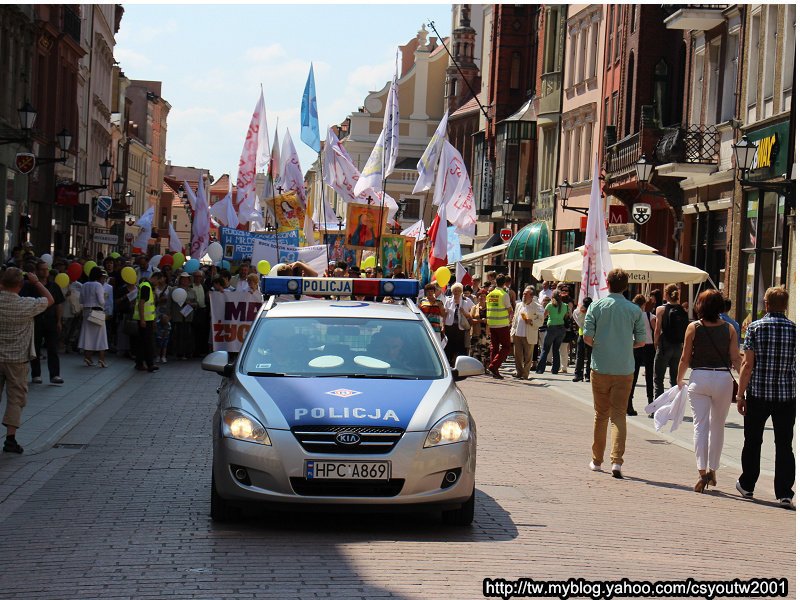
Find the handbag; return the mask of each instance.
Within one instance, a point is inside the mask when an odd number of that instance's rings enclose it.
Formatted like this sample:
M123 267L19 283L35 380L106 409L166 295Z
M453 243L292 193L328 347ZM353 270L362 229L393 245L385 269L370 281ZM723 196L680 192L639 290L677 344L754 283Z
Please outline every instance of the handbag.
M104 311L96 309L92 309L88 315L87 320L92 323L99 326L105 324L106 320Z
M736 403L736 400L738 392L738 384L731 371L728 367L728 372L731 377L733 381L733 386L731 403ZM718 348L715 343L709 332L707 331L705 326L701 324L700 327L704 330L710 341L715 350L724 363L725 359L723 355Z

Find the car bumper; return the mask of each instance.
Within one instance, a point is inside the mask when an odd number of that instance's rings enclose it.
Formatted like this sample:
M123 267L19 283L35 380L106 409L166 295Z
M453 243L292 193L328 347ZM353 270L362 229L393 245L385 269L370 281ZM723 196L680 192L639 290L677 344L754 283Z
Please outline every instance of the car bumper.
M226 500L301 505L305 504L399 506L429 505L456 506L468 500L474 489L476 444L474 430L469 441L428 448L423 448L426 432L406 432L391 452L383 454L312 454L305 451L289 430L268 430L272 445L268 446L215 436L213 466L217 493ZM355 461L391 461L391 481L368 489L349 490L341 496L339 482L306 482L305 477L306 460ZM457 480L452 484L444 484L445 473L460 468ZM233 476L237 468L245 469L247 476L245 483Z

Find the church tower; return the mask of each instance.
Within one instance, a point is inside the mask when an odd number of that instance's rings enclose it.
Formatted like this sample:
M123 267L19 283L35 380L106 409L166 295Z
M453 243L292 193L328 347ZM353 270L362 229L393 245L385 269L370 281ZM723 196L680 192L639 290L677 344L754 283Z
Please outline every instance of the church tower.
M446 106L451 114L473 97L469 87L477 94L480 90L480 72L476 65L474 56L476 31L470 25L470 4L461 4L460 9L460 17L459 26L453 30L452 35L451 52L453 56L446 70L446 83L445 98Z

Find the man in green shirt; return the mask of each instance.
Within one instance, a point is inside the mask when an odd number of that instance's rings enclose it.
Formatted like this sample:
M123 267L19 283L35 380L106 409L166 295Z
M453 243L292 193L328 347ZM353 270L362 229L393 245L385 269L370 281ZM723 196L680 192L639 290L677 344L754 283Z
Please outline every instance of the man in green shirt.
M620 269L614 269L606 275L610 294L606 297L592 302L586 314L584 326L584 342L592 348L591 367L592 371L591 378L595 412L591 470L600 472L605 450L609 417L612 424L612 445L610 457L612 462L612 476L622 479L621 469L626 439L626 410L635 368L633 349L644 346L646 335L641 310L621 294L628 286L628 274Z

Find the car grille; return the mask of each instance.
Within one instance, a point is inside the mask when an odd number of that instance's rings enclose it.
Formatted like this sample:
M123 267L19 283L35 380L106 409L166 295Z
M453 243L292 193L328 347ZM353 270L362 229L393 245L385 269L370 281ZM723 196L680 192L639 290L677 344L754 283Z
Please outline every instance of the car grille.
M374 454L384 454L390 452L401 438L404 432L403 428L387 427L361 426L332 425L328 426L300 426L292 428L292 432L303 448L310 453L345 454L351 455ZM342 432L350 432L360 434L361 440L360 444L340 445L335 439L337 434Z
M392 479L388 481L374 481L370 482L358 481L324 480L308 480L298 477L291 477L290 482L295 493L302 496L328 496L351 497L393 497L399 494L404 484L404 479Z

